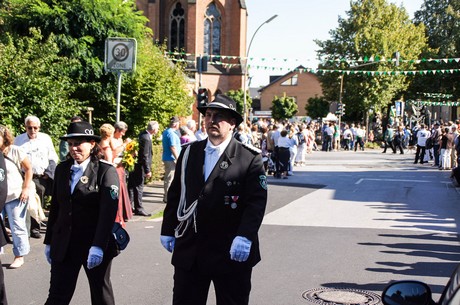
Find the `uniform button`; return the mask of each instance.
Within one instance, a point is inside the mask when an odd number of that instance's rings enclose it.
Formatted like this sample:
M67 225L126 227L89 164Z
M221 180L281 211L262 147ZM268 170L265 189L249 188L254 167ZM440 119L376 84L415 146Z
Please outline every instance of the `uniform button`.
M71 216L72 214L72 212L69 212L68 215Z

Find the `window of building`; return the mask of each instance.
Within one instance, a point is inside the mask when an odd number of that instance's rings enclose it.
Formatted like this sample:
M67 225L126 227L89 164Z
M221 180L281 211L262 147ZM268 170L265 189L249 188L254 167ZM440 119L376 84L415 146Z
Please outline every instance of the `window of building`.
M295 75L290 78L286 80L282 83L280 84L283 86L296 86L298 82L298 75Z
M222 28L221 14L217 8L216 4L213 1L207 8L205 13L204 26L204 55L221 55L221 26Z
M182 6L182 4L178 2L175 6L171 13L170 18L170 32L169 47L171 51L180 51L184 49L185 45L185 11Z

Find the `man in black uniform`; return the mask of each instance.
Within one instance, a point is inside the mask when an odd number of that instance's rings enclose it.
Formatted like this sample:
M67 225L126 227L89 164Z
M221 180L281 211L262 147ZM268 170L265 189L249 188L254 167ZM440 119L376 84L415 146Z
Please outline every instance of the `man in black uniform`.
M142 216L151 216L151 214L145 211L142 201L145 178L149 179L152 175L151 169L152 159L152 135L157 135L159 128L159 124L155 121L150 121L147 126L147 129L140 133L138 137L139 146L138 155L138 159L133 172L129 176L128 187L131 204L135 214Z
M172 253L172 263L175 267L173 304L192 304L197 305L206 304L210 282L214 284L218 305L231 304L248 304L251 285L251 270L260 260L258 233L264 215L267 198L267 184L261 155L232 138L233 131L243 120L240 114L236 112L236 104L232 99L224 95L217 95L214 101L197 109L204 115L208 139L194 142L182 150L177 164L174 179L168 193L160 240L163 246Z

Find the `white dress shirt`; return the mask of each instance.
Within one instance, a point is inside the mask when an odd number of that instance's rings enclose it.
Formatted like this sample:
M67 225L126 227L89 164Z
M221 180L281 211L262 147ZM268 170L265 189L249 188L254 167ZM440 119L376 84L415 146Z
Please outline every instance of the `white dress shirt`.
M36 139L30 139L26 133L21 134L14 139L14 144L21 147L21 148L27 155L31 164L32 168L34 174L39 175L47 174L50 178L54 179L54 173L56 165L57 165L58 157L56 152L52 141L49 135L39 132Z
M230 135L226 140L219 145L218 146L214 146L208 139L205 149L204 174L205 181L206 181L211 173L220 157L224 152L228 145L232 137Z
M83 175L90 161L90 158L87 158L87 159L80 164L79 164L75 161L74 160L74 165L72 165L71 170L71 179L70 183L71 189L71 193L73 193L75 187L78 182Z

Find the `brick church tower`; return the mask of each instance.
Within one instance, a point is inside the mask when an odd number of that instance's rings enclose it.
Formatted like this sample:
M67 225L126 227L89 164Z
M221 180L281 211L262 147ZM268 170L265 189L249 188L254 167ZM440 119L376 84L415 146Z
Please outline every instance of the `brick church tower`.
M170 52L174 52L172 56L180 60L186 60L186 71L195 95L200 87L206 88L210 99L217 93L224 93L230 90L237 90L243 87L244 78L241 58L245 57L247 25L247 13L245 0L137 0L137 6L149 20L148 26L153 30L155 40L166 43ZM207 71L199 71L196 58L201 56L207 58Z

